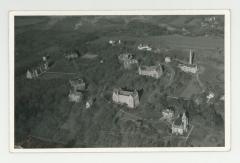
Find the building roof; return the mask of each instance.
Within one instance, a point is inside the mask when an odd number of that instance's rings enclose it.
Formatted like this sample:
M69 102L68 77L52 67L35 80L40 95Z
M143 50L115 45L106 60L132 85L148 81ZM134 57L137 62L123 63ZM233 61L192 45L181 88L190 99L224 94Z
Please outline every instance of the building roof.
M171 109L165 109L161 112L166 113L173 113L175 112Z
M180 126L182 123L182 117L180 116L174 121L174 125L176 125Z
M84 94L80 91L76 91L70 90L69 96L70 95L82 96Z
M196 68L198 66L194 64L183 63L178 65L181 67L184 66L192 68Z
M113 91L121 95L128 96L132 95L133 96L137 95L139 93L135 90L131 91L127 90L124 90L121 88L117 89L114 89Z
M84 79L78 78L74 79L72 79L69 81L71 85L85 84L86 83L82 80Z
M154 66L140 66L141 69L145 71L161 71L162 69L161 70L161 65L158 65Z

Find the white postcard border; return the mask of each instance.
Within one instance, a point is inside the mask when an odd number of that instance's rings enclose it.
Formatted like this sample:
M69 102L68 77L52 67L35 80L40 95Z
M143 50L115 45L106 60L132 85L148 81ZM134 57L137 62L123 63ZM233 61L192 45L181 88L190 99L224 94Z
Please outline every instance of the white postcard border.
M231 142L230 138L231 132L231 119L230 115L231 111L231 99L230 97L231 93L230 80L231 82L230 55L230 10L224 10L226 9L222 10L137 10L115 11L51 11L10 11L9 14L9 96L10 94L9 101L9 128L10 126L9 135L10 138L9 143L9 148L10 152L69 152L73 153L78 152L117 152L177 152L184 151L182 152L210 151L215 152L226 151L230 151L230 146ZM121 148L123 147L115 148L46 148L38 149L40 148L28 149L18 149L14 148L14 46L14 16L45 16L67 16L74 15L78 16L85 15L225 15L225 31L224 35L225 67L225 147L146 147L129 147Z

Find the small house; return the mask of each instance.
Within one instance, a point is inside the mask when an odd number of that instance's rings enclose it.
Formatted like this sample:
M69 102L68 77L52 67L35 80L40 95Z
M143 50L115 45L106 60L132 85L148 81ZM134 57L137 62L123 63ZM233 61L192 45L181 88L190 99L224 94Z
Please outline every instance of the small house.
M83 95L82 92L78 92L71 90L70 91L70 92L68 96L70 102L77 102L75 103L81 102L81 100L83 99Z
M137 50L141 50L152 51L152 49L149 45L143 44L139 44L137 48L139 49Z
M76 79L69 80L70 85L73 89L75 91L81 91L85 90L86 86L86 84L83 80L83 79L78 78Z
M86 106L87 110L89 108L93 105L95 99L91 98L88 100L87 99Z
M171 58L169 57L165 57L165 63L170 63L171 62Z
M163 119L170 120L172 120L174 117L174 110L170 109L164 109L162 112Z

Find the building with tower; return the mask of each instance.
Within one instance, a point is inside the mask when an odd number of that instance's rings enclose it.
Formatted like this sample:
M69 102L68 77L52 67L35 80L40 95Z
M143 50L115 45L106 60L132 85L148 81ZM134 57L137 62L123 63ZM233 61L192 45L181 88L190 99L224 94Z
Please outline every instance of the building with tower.
M182 135L188 131L189 121L188 117L187 116L185 111L184 113L177 118L172 124L172 134L181 135Z
M184 64L182 63L177 66L183 71L187 73L194 73L195 74L198 70L198 69L197 65L193 64L194 56L194 54L190 48L189 56L189 60L188 64Z

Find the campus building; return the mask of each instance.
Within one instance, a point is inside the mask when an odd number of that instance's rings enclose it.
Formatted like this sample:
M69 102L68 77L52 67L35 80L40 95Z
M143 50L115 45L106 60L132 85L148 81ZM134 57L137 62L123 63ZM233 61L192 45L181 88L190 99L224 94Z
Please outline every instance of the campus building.
M185 134L184 133L188 131L189 122L188 117L187 117L185 112L175 120L172 124L172 134L181 135Z
M148 76L158 79L162 76L163 72L162 67L160 64L156 66L139 66L138 71L138 73L139 75Z
M190 50L189 56L189 60L188 64L183 64L183 63L178 65L179 68L183 71L187 73L194 73L195 74L198 70L198 69L197 65L195 65L193 64L194 54L193 55L191 48Z
M114 89L113 91L112 100L117 103L122 104L128 104L126 105L130 108L136 108L139 104L139 96L137 91L136 90L132 91L129 91L121 89Z

